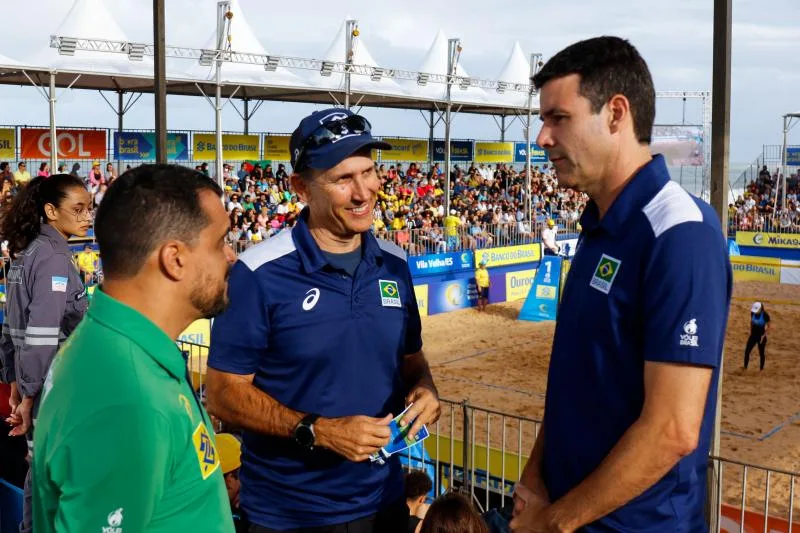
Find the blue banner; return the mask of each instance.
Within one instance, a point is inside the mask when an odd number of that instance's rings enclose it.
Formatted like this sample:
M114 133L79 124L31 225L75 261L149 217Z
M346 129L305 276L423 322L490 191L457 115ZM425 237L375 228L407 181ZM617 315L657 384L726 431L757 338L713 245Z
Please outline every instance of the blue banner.
M519 316L520 320L536 321L555 320L558 308L562 261L561 257L544 256L537 270L533 285L521 310Z
M411 273L413 277L448 273L474 269L474 258L472 250L463 252L454 252L439 254L433 254L414 257L409 257L409 265Z
M787 166L800 166L800 147L787 147L786 152L786 160Z
M538 164L547 163L549 159L546 151L538 145L532 142L531 147L532 156L531 157L531 164ZM515 146L515 163L525 163L526 159L527 143L523 142L517 142Z
M451 161L462 162L469 162L473 161L474 153L474 145L472 141L451 141ZM445 161L445 144L444 140L433 140L433 157L434 161Z
M154 132L114 132L114 159L128 161L151 161L156 159L155 148L156 144ZM167 133L167 156L169 160L188 160L189 139L187 133Z
M472 307L477 301L477 290L474 278L466 279L466 278L429 285L429 298L428 302L429 314L434 314Z

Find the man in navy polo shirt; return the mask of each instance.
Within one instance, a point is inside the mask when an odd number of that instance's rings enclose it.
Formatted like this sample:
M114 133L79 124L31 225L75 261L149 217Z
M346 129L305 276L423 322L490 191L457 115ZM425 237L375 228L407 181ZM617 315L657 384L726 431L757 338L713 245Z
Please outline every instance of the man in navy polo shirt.
M370 455L389 443L391 419L413 403L402 422L411 424L411 434L438 419L440 408L434 383L422 350L420 317L405 254L397 245L377 240L369 231L380 182L371 157L371 148L390 148L371 137L369 121L345 109L325 109L304 118L291 137L292 186L306 206L296 226L246 251L232 269L229 284L230 307L213 325L208 377L208 409L222 420L244 429L241 480L240 507L255 533L278 531L329 532L382 532L405 531L408 513L404 498L403 473L397 457L382 464L369 462Z
M663 156L651 156L649 148L655 112L655 94L649 68L633 46L620 38L604 37L578 42L555 55L533 79L539 93L543 126L536 142L548 151L562 185L588 194L591 198L581 218L582 232L564 289L553 343L543 424L515 497L513 531L658 532L700 532L709 530L704 518L707 459L713 428L717 381L730 299L732 274L719 220L712 209L670 180Z

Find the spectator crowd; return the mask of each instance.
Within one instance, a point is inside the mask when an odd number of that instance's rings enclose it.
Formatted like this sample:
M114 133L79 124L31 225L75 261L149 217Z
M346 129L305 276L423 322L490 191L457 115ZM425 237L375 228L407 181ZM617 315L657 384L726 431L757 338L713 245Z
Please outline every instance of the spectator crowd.
M757 179L751 181L733 203L729 204L729 233L739 230L746 231L758 231L792 233L800 233L800 175L792 174L786 178L786 189L785 210L784 205L783 192L780 187L782 179L779 168L771 173L764 164L758 175Z

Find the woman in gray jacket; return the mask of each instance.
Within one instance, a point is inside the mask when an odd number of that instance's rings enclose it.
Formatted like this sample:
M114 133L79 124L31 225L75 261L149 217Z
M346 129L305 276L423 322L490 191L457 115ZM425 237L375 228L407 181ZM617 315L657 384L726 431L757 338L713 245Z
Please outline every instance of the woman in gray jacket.
M81 178L65 174L58 174L47 177L37 177L21 190L3 214L0 230L3 239L7 240L12 264L7 276L6 307L2 329L2 362L0 366L2 380L11 385L12 392L10 402L12 413L7 421L12 427L11 436L26 436L29 452L33 450L33 431L41 392L49 367L60 345L80 322L87 307L86 291L67 241L72 236L85 236L92 225L91 198ZM26 481L23 532L30 531L30 473Z

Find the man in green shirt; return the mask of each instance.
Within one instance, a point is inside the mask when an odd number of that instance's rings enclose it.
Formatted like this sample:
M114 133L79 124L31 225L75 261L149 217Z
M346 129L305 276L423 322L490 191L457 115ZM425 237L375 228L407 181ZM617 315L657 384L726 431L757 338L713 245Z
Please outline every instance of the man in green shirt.
M39 413L33 458L33 524L35 532L80 531L119 533L195 531L232 533L234 528L211 422L187 379L186 363L174 340L195 319L217 315L227 305L227 274L236 257L224 240L230 223L220 200L222 192L215 183L196 171L169 165L147 165L124 173L109 189L96 215L96 233L105 270L105 284L95 292L87 315L57 355L44 386L44 397Z

